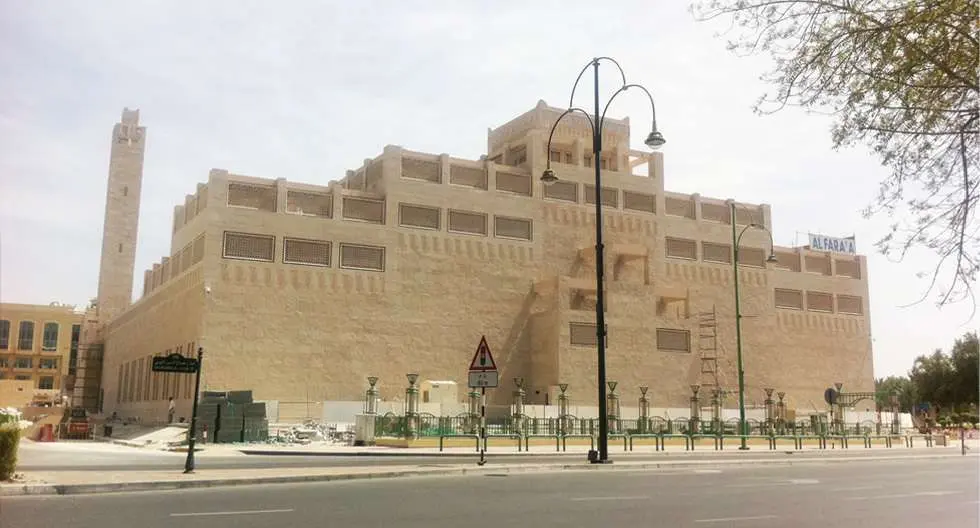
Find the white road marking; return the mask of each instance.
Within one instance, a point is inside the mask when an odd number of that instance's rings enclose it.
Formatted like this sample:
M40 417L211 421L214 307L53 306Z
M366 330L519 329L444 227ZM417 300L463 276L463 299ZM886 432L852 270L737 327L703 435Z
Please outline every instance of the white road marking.
M614 500L640 500L647 499L647 496L611 496L607 497L585 497L575 498L569 499L572 501L591 501Z
M694 522L699 523L731 522L738 521L758 520L767 519L773 519L778 518L774 515L765 515L764 516L736 517L694 520Z
M816 479L792 479L788 481L788 482L792 484L807 484L805 485L814 484L819 484L820 481Z
M851 491L865 490L876 489L881 489L883 486L856 486L858 487L836 488L832 491L842 492Z
M262 514L273 513L280 513L293 512L295 509L273 509L269 510L234 511L218 512L208 512L186 513L173 513L169 515L172 517L184 517L207 516L236 515Z
M699 470L694 470L694 473L699 474L718 474L723 472L721 470L711 469L697 469Z
M939 491L930 491L902 494L898 494L874 496L852 497L845 499L850 501L861 500L893 499L900 498L906 498L926 496L941 496L962 493L959 491L947 491L941 490Z

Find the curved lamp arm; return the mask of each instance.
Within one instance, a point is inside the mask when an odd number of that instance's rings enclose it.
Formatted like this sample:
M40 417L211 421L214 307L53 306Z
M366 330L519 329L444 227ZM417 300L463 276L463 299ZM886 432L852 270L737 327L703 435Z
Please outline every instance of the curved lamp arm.
M592 59L589 63L584 66L577 77L572 89L569 101L569 108L573 107L574 103L574 96L579 82L582 76L589 67L594 65L603 59L611 62L616 66L620 73L623 85L626 85L626 79L625 74L622 68L616 60L610 57L603 56Z
M651 105L652 119L652 131L657 131L656 120L656 114L654 101L651 93L642 85L633 83L629 84L625 84L611 96L604 108L598 123L599 134L601 135L605 116L611 104L616 97L630 88L639 88L647 95Z
M743 228L737 238L734 250L735 257L737 261L738 248L740 247L741 238L749 228L757 228L765 231L769 238L770 244L770 260L774 255L774 240L771 231L763 225L754 223L750 223Z
M550 170L550 149L552 142L553 136L558 125L564 117L574 112L579 112L583 114L588 122L594 135L595 133L595 126L589 114L583 109L576 107L572 107L565 111L557 118L550 131L547 146L547 164L546 168Z

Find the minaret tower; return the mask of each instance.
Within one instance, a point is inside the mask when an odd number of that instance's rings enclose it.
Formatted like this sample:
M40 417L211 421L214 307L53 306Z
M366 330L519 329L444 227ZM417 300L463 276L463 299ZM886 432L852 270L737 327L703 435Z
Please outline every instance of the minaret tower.
M133 285L145 143L145 127L139 126L139 110L123 109L121 121L113 127L110 155L98 290L97 305L98 321L104 324L121 313L131 304Z

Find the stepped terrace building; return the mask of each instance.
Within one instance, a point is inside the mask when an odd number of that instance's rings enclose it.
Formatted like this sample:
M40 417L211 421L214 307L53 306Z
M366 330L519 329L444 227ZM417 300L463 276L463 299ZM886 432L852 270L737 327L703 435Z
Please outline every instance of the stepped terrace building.
M202 390L249 389L257 400L309 401L362 399L368 376L378 376L382 399L404 397L405 373L416 372L424 379L457 381L463 402L469 362L482 335L486 335L500 372L501 388L490 391L491 402L509 403L513 377L524 377L529 403L555 403L559 383L567 383L572 404L593 405L596 391L594 199L603 199L607 266L608 379L619 381L619 392L631 400L639 385L648 385L654 407L687 407L691 384L736 389L731 218L740 226L755 223L772 228L771 207L666 191L662 154L630 149L629 119L606 121L603 159L592 159L588 123L571 115L558 126L552 148L547 152L548 131L562 111L542 103L488 134L487 155L475 161L390 146L339 181L318 185L215 171L174 209L171 252L144 274L143 297L112 320L107 329L103 384L106 411L159 420L171 395L187 417L193 390L191 376L151 373L151 356L205 348ZM873 390L866 262L864 256L775 246L776 263L767 262L771 240L762 229L748 229L738 251L747 403L762 402L764 387L786 392L788 408L823 408L823 390L838 381L849 390ZM549 157L561 181L546 187L538 179ZM603 168L604 187L598 194L592 184L595 162Z

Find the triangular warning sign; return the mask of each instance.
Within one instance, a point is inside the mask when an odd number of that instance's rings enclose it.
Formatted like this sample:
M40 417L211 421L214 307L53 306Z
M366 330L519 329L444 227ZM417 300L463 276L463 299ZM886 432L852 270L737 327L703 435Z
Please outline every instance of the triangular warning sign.
M482 336L469 368L470 371L496 371L497 369L487 342L485 336Z

